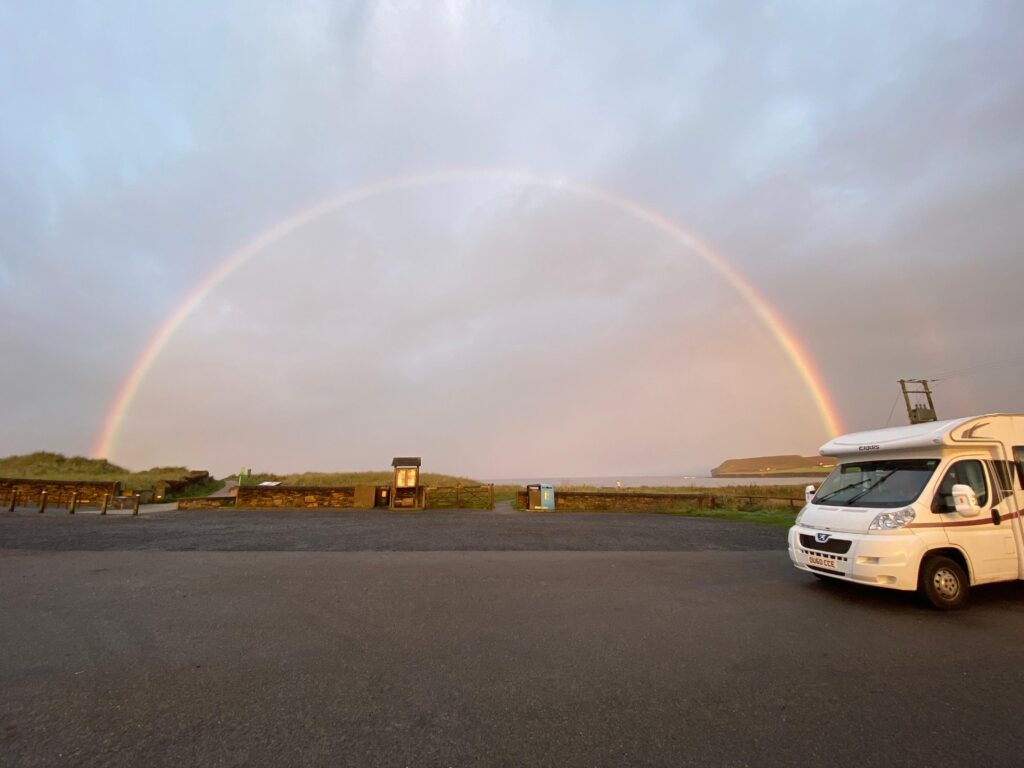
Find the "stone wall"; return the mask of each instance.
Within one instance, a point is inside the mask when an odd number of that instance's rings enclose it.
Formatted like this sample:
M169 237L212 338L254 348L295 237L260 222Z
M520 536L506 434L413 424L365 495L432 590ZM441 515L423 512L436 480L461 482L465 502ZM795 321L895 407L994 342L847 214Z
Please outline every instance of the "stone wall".
M205 509L232 508L236 506L236 500L234 496L228 496L226 497L203 497L179 500L176 507L180 510L196 510Z
M354 508L355 487L347 487L240 486L238 490L236 506L240 508Z
M711 508L780 507L798 509L804 504L803 500L796 498L703 493L669 493L622 491L559 491L555 490L555 511L592 511L655 512L691 508ZM516 508L526 509L528 500L527 490L517 490Z
M613 491L555 491L555 503L556 511L664 511L685 506L712 506L715 497L705 494L693 494ZM521 509L527 509L527 490L517 490L516 506Z
M105 494L109 494L112 498L121 494L120 482L100 482L18 479L0 478L0 503L9 504L12 493L16 488L19 506L33 506L39 503L42 490L47 491L47 504L68 504L73 494L77 494L78 504L101 504Z

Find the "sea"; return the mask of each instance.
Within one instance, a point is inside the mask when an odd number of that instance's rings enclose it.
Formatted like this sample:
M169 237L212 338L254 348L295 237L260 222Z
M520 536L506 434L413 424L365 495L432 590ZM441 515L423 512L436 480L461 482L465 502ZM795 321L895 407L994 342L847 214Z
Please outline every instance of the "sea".
M721 478L697 475L674 475L670 476L575 477L494 478L484 481L500 485L508 485L549 484L555 486L587 486L615 488L618 481L622 488L641 487L681 487L685 486L713 488L717 487L741 485L754 485L758 486L819 484L825 476L809 477L762 477L740 478Z

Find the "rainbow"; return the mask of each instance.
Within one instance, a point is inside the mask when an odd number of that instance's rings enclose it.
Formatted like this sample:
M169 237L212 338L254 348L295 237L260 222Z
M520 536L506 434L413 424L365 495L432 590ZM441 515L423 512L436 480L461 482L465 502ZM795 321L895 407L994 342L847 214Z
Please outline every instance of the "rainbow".
M489 169L464 169L420 175L389 178L355 188L292 215L257 236L232 253L193 289L154 334L120 386L107 412L104 422L91 450L94 457L108 457L113 449L119 429L138 391L159 355L183 324L212 290L261 251L321 217L367 199L397 191L447 183L477 180L496 180L564 192L603 203L652 226L696 254L733 287L760 319L791 363L809 391L829 438L842 432L840 418L827 390L798 337L784 322L780 315L754 287L720 255L692 234L661 214L630 199L597 187L564 179L521 172Z

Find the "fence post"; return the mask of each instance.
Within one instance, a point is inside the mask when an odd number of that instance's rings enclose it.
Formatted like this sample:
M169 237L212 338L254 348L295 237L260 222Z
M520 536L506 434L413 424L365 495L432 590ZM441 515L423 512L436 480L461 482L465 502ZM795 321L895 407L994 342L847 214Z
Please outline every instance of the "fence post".
M75 514L77 505L77 492L72 492L70 500L68 506L68 514Z
M132 516L138 516L139 512L139 507L141 495L136 493L133 498L133 509Z
M43 490L40 494L40 498L39 507L37 511L41 514L45 512L46 507L47 503L47 491Z
M110 498L110 493L105 493L103 497L102 504L100 512L101 515L106 515L109 502Z
M462 487L461 483L457 483L456 488L456 508L461 508L461 493Z
M12 494L10 504L9 511L13 512L15 510L16 506L18 492L17 488L12 489Z
M494 510L494 485L492 482L489 486L489 504L488 509Z

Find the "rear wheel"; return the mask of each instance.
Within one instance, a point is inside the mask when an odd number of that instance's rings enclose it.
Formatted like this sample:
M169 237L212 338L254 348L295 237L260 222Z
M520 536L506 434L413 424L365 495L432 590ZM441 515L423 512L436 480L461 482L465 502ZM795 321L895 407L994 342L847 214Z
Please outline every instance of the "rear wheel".
M919 590L932 606L942 610L956 610L964 607L968 599L970 587L968 577L961 565L948 557L936 555L925 560L921 568L919 583Z

